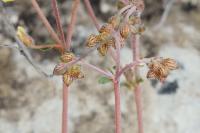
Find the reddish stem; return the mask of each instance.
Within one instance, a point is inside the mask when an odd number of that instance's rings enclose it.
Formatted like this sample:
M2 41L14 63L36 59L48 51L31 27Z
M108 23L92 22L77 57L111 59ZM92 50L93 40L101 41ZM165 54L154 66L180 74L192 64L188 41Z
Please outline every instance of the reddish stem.
M139 83L136 86L136 88L134 90L135 101L137 113L138 125L138 133L143 133L143 116L142 109L141 94L141 89ZM137 35L132 35L132 42L133 58L133 62L138 62L140 59L139 42L139 36ZM139 72L138 67L135 67L135 71L136 75L135 73L136 81L139 77Z
M67 32L66 43L65 48L68 52L69 50L71 45L71 41L73 33L73 30L76 22L77 16L78 7L80 2L80 0L75 0L73 4L72 10L71 13L71 21L68 27Z
M92 7L89 0L84 0L84 2L86 6L88 12L92 20L95 25L95 26L99 32L100 29L100 26L97 19Z
M62 133L67 133L68 131L68 86L66 86L63 82L63 104L62 119Z
M62 40L63 44L67 43L65 41L65 37L62 26L61 21L60 13L58 7L57 0L52 0L52 6L55 18L58 32L59 32L60 39Z
M105 71L102 69L94 65L81 61L81 64L89 68L90 69L91 69L107 77L111 79L113 79L113 77L112 73Z
M134 95L136 107L137 113L137 115L138 119L137 117L138 123L138 133L144 133L143 128L143 115L142 110L143 112L142 107L141 93L141 89L139 85L138 84L134 90Z
M115 99L115 133L121 133L121 116L120 101L120 92L119 88L120 90L119 85L119 80L117 79L116 81L116 79L112 82L114 83L114 87Z

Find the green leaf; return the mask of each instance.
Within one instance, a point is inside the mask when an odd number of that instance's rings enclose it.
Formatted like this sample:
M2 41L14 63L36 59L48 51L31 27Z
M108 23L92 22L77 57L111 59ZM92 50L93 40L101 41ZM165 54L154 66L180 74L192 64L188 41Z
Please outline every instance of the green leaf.
M111 82L112 80L106 77L100 77L98 81L99 84L105 84Z

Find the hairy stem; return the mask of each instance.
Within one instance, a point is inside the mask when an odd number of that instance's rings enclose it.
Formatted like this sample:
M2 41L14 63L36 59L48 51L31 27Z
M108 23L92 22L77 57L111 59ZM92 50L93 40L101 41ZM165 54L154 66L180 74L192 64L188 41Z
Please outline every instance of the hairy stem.
M65 47L66 50L69 51L71 45L71 41L73 33L73 30L76 22L77 16L78 7L80 2L80 0L74 0L74 1L71 13L71 20L67 30L66 44Z
M117 79L116 78L113 82L114 86L115 100L115 133L121 133L121 116L120 101L120 92L119 88L120 90L119 85L119 80Z
M142 109L141 94L141 89L139 83L136 86L135 90L134 88L134 93L136 108L137 112L138 126L138 133L144 133L143 130L143 116ZM139 42L139 36L137 35L132 35L132 42L133 58L133 62L138 62L140 59ZM138 67L135 67L135 79L137 80L140 76L139 77L139 72Z
M100 30L100 26L94 12L89 0L84 0L84 2L86 6L88 12L95 26L98 31Z
M52 38L52 40L53 38L55 42L59 44L63 44L62 43L61 41L52 27L43 13L36 0L31 0L32 4L38 15L41 20L50 34Z
M62 27L60 13L58 7L57 0L52 0L52 6L55 18L58 32L61 40L62 40L62 43L65 44L66 42L65 41L65 37L64 32Z
M137 113L137 115L138 119L137 117L138 125L138 133L144 133L143 128L143 119L142 106L141 95L141 91L140 84L139 86L138 84L134 90L134 95L136 107Z
M121 58L120 60L121 56L121 51L120 53L121 47L121 43L119 37L120 39L120 37L119 33L114 31L113 35L114 33L114 37L116 42L116 74L117 76L120 70L120 68Z
M63 82L63 104L62 119L62 133L67 133L68 131L68 88L69 90L68 86L66 86Z

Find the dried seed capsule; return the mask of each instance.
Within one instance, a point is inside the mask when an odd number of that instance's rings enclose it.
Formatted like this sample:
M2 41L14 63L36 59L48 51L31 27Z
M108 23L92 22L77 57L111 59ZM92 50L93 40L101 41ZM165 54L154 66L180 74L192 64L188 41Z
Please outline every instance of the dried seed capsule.
M108 23L111 24L113 28L117 28L119 26L120 22L120 18L117 16L111 16L113 17L109 18Z
M141 24L141 19L140 18L135 16L131 16L129 19L129 24L132 25Z
M67 63L71 61L75 58L75 55L74 54L70 52L67 52L63 54L60 58L60 59L63 63Z
M130 28L128 24L125 24L121 26L120 29L120 33L123 39L124 37L126 39L128 36L130 32Z
M142 34L145 30L145 27L144 26L140 26L138 29L138 34Z
M73 78L67 73L66 72L63 76L63 81L66 86L72 85L70 84L73 82Z
M169 74L170 70L173 70L177 68L177 66L175 60L167 58L168 59L156 58L152 60L151 60L149 64L147 64L149 68L149 70L147 74L147 78L153 78L157 79L161 81L165 80L166 78Z
M89 36L87 40L87 46L89 47L93 47L97 44L95 43L98 43L98 36L97 35L93 35L93 34Z
M23 27L19 26L18 25L17 31L17 35L20 40L24 45L28 47L32 47L34 45L34 41L31 36L28 35Z
M109 48L111 46L115 48L115 39L113 38L109 40L106 42L106 43Z
M111 24L106 24L102 26L99 31L101 33L105 33L110 34L113 28Z
M176 61L172 59L168 58L167 59L163 59L161 63L161 64L171 70L177 69L178 66L177 65Z
M110 34L105 32L101 33L97 36L98 41L102 43L102 42L106 42L109 38L110 40Z
M138 26L140 27L136 26L131 26L131 32L134 34L141 34L145 31L145 27L143 26Z
M99 47L97 49L102 56L105 56L108 50L108 47L106 43L103 44Z
M81 71L81 66L79 65L75 65L71 67L69 71L69 72L71 76L72 77L76 79L79 79L84 77L83 73Z

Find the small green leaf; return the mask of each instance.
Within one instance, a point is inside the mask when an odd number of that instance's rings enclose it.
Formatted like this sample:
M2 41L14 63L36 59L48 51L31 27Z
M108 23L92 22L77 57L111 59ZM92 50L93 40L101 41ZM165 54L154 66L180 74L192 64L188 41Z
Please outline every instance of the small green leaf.
M98 81L99 84L105 84L111 82L111 79L110 79L106 77L100 77Z

